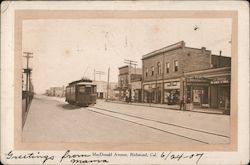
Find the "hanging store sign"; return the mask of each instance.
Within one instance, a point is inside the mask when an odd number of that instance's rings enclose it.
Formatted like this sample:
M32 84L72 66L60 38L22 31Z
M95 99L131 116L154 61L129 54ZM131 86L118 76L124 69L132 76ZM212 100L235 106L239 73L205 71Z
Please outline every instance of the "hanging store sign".
M189 82L185 85L190 86L209 86L210 85L209 82Z
M211 84L225 84L230 83L228 79L223 79L225 80L215 80L211 81Z
M178 81L173 81L175 82L170 82L164 83L164 89L179 89L180 87L180 82Z
M202 83L207 82L209 82L209 80L202 78L187 78L186 81L191 83L192 82L197 82L195 83L200 82L204 82Z

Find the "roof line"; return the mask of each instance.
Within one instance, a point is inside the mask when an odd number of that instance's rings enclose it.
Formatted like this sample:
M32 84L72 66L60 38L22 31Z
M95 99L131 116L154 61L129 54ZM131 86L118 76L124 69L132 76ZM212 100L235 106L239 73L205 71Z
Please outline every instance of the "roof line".
M142 56L142 59L145 59L157 54L164 52L170 51L181 47L185 47L185 42L183 41L181 41L174 44L170 45L169 45L160 49L153 51Z

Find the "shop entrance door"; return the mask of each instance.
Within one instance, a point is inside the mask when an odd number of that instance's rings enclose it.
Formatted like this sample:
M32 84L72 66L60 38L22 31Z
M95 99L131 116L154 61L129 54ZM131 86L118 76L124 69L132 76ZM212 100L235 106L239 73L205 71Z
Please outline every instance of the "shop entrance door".
M197 105L201 106L202 94L202 90L198 89L194 89L193 92L192 97L193 95L193 102L196 106Z
M196 105L201 106L208 107L208 88L204 88L200 89L194 89L192 94L193 98L193 102L195 106Z
M219 99L219 106L217 106L221 109L229 109L230 107L230 87L228 86L220 86L219 89L219 96L218 101Z

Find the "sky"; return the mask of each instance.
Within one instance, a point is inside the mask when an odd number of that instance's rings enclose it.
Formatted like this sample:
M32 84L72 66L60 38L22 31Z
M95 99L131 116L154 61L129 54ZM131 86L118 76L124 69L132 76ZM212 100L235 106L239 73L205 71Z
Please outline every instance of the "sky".
M114 82L118 82L118 68L125 65L124 58L138 62L138 67L142 66L141 57L150 52L183 40L187 46L197 48L206 47L206 49L211 50L213 54L219 54L220 49L223 56L231 56L231 19L75 19L63 20L58 19L48 20L38 19L36 20L23 20L22 43L22 52L34 52L33 57L30 61L30 65L33 69L32 74L32 79L35 92L42 93L51 87L67 85L70 81L78 80L83 77L94 78L94 70L106 72L103 76L96 75L96 80L107 81L108 73L108 69L110 66L110 81ZM23 58L23 64L25 64L25 58ZM196 26L198 29L194 30Z

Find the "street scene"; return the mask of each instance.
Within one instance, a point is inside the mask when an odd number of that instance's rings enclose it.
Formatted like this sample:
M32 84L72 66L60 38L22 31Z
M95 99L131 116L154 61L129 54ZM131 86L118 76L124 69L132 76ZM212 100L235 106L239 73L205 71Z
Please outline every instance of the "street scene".
M43 95L35 95L30 108L30 111L23 130L23 141L27 142L102 142L127 143L131 142L146 143L158 143L171 144L175 143L182 144L224 144L229 143L230 138L229 117L228 115L223 115L189 112L146 106L140 106L136 105L110 102L106 102L105 100L98 100L94 106L86 107L80 107L75 105L71 105L65 102L64 99L56 97L50 97Z
M231 85L231 21L222 19L209 20L203 19L188 19L181 21L177 19L167 20L130 20L126 19L116 20L119 25L108 19L103 21L91 20L31 20L23 22L23 62L22 85L22 123L23 129L22 138L24 142L78 142L101 143L154 143L177 144L230 144ZM205 35L211 33L220 35Z

